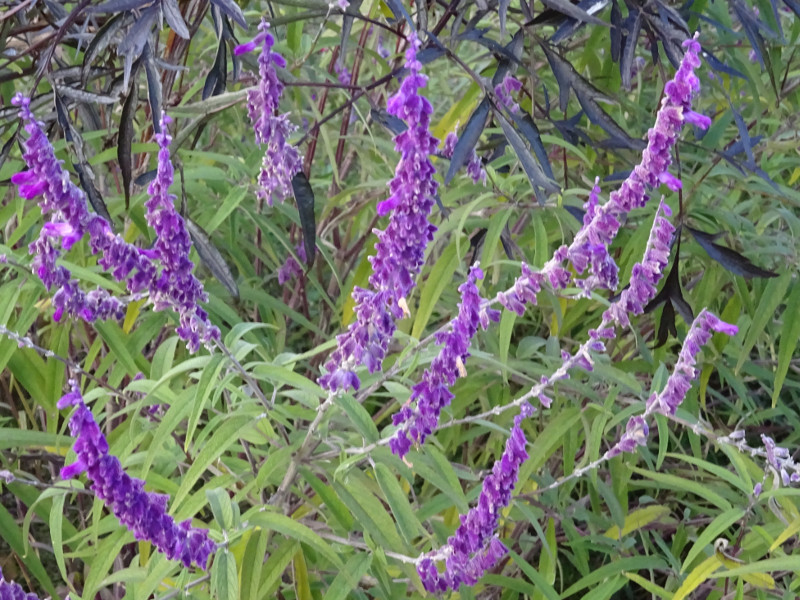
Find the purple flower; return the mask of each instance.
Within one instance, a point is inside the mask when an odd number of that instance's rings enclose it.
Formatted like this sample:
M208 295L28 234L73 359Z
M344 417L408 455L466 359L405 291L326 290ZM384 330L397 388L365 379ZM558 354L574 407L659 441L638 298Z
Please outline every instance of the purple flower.
M0 570L0 600L39 600L35 593L26 593L20 585L11 581L5 580L1 567Z
M414 36L406 54L406 66L410 72L402 82L399 91L388 100L387 108L389 113L402 119L408 124L407 129L394 138L396 148L402 155L389 186L391 196L378 204L377 211L380 216L393 213L385 230L377 230L376 254L370 258L373 272L369 279L370 289L356 287L353 293L356 320L345 333L337 336L337 347L325 365L327 373L318 379L321 386L331 391L358 387L359 381L353 370L358 365L365 365L371 373L380 368L396 326L394 321L408 314L406 298L415 285L414 279L423 266L425 250L436 229L429 221L437 186L433 177L435 170L429 158L439 143L429 132L432 105L418 90L426 85L427 78L420 73L422 65L417 59L418 41Z
M85 471L90 481L92 490L110 509L123 525L133 533L136 539L149 541L171 560L180 560L187 568L193 563L206 570L209 556L216 550L217 545L209 537L206 529L191 528L191 519L178 524L167 513L168 496L144 491L145 481L130 476L123 469L118 458L108 453L108 444L92 414L83 401L80 391L75 381L70 381L71 391L60 399L57 406L60 410L70 406L77 406L69 422L70 432L76 438L73 448L78 457L75 462L62 468L61 478L69 479Z
M432 593L458 589L462 584L472 585L507 552L506 548L495 536L500 517L500 511L509 505L522 463L528 458L526 448L527 440L521 426L522 421L532 413L532 407L526 403L521 406L521 413L516 416L502 456L494 465L491 474L486 477L476 505L460 518L461 524L441 550L421 556L417 569L426 590ZM445 557L445 570L440 573L433 562L441 557Z
M588 264L594 265L590 277L579 285L588 293L593 289L600 287L613 290L618 286L617 268L607 250L608 245L615 236L620 226L620 217L634 208L643 207L648 199L647 191L664 182L673 192L681 188L681 182L667 171L671 163L671 149L676 143L681 126L685 121L704 129L710 125L710 119L691 111L691 101L693 94L699 90L699 81L694 71L701 64L698 55L701 46L694 38L685 42L686 53L674 77L665 87L665 94L653 128L648 131L648 143L641 160L618 190L611 194L608 202L594 211L590 222L585 224L569 251L569 258L579 273L583 272Z
M209 323L206 313L197 304L206 299L202 286L192 273L193 264L188 258L191 242L182 219L173 208L173 197L167 192L173 176L168 147L170 138L166 130L167 120L162 121L162 133L156 135L160 147L157 176L149 188L152 198L147 202L148 220L158 236L154 249L144 250L126 242L122 236L115 234L105 219L89 212L85 195L70 179L30 109L30 100L18 94L14 99L29 135L23 156L29 169L12 177L23 197L35 197L34 193L41 195L39 202L42 212L50 215L50 222L44 225L37 240L30 245L29 251L34 255L33 266L48 291L55 288L52 303L55 308L54 319L58 322L65 314L89 321L124 317L124 302L100 288L85 293L67 269L56 262L61 253L56 244L67 251L87 233L91 252L99 255L98 264L111 272L116 281L124 281L132 294L149 293L157 311L170 307L178 312L181 321L177 331L192 352L196 351L200 342L207 343L219 337L219 330ZM163 269L160 274L155 259L160 259Z
M441 346L441 350L423 374L420 382L414 386L408 403L397 413L393 416L393 425L403 425L393 437L389 445L393 452L401 457L405 456L413 442L422 444L430 433L437 427L441 410L450 403L453 395L450 389L455 383L458 377L466 374L465 362L469 354L468 350L470 343L482 321L481 316L482 309L486 314L485 323L499 320L499 311L481 308L481 299L476 281L483 278L483 271L476 265L471 268L466 282L458 288L462 298L459 307L458 315L451 323L450 330L436 334L436 343ZM410 408L412 403L416 403L415 409Z
M236 55L251 51L263 44L261 53L258 59L259 67L259 84L257 88L248 92L248 112L255 134L255 141L266 150L258 180L259 186L258 197L264 199L271 206L276 197L281 201L292 193L291 179L302 169L302 161L297 148L286 141L296 128L289 120L287 114L278 114L280 100L284 87L278 78L275 67L284 68L287 61L279 54L271 50L275 39L268 33L269 25L263 18L259 27L260 33L250 42L236 47L234 51Z
M501 105L506 108L512 113L515 113L519 111L519 104L514 101L512 95L520 90L522 86L521 82L514 77L506 73L501 83L494 87L494 91Z
M173 181L174 173L169 150L171 138L168 132L169 119L165 114L161 121L161 131L155 135L159 148L157 176L148 187L150 198L145 204L147 221L158 236L153 248L163 267L161 274L151 286L151 293L156 311L172 307L179 315L178 335L185 340L190 351L195 352L201 343L209 344L220 337L219 329L211 324L206 313L198 304L209 300L202 284L193 274L194 263L188 258L192 243L183 218L176 211L174 205L175 197L168 192Z
M278 281L280 285L284 285L289 282L292 278L299 278L304 272L303 267L296 260L293 255L289 254L284 263L278 270ZM307 259L304 246L301 242L295 249L297 254L301 261L305 262Z
M635 264L632 270L629 286L621 292L619 299L607 309L603 316L604 322L615 322L624 327L630 324L628 314L638 315L642 313L646 304L656 296L656 285L661 278L668 263L670 251L670 245L675 228L666 217L671 215L671 209L662 201L659 205L646 247L643 260Z
M656 412L667 415L674 415L678 407L684 399L691 386L691 382L697 375L697 371L694 366L700 350L710 339L713 332L719 332L728 335L735 335L738 331L737 327L722 321L712 313L704 309L693 322L679 354L678 360L670 377L663 391L658 394L653 394L647 402L648 408L651 412Z

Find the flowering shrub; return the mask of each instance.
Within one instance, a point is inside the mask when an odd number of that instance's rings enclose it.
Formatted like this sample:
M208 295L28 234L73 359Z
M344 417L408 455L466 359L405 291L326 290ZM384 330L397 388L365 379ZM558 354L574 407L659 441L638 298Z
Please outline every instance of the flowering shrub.
M112 0L69 5L21 3L7 12L0 175L7 184L0 243L0 598L393 598L397 597L662 598L792 597L798 587L797 414L796 346L800 334L796 239L800 161L794 151L800 96L793 47L799 35L797 3L554 3L534 14L529 3L273 2L268 9L221 0L181 5L173 0Z

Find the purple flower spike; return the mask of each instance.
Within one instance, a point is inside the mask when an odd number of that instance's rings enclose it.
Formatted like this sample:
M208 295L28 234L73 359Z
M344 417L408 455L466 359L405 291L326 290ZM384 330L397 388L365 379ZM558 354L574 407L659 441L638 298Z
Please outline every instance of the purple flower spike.
M172 308L178 312L180 319L179 334L193 353L201 342L206 344L219 337L219 330L209 323L206 313L197 304L206 299L202 286L192 273L193 263L187 258L191 243L182 218L175 211L172 196L167 192L174 176L168 149L170 138L166 127L169 121L166 116L162 122L162 133L155 135L160 147L157 178L150 185L151 198L147 203L148 221L159 237L153 250L144 250L125 241L123 237L113 232L109 223L99 215L90 213L85 195L70 179L30 109L30 99L17 94L12 101L18 106L29 137L25 142L24 158L29 170L11 177L26 194L35 191L41 194L39 204L43 214L49 214L51 220L43 226L38 239L30 245L29 250L34 256L33 267L48 290L53 290L54 319L59 322L65 314L90 321L124 317L124 302L100 288L87 292L83 291L67 269L56 263L61 254L56 244L66 251L87 234L92 253L100 255L97 263L110 272L117 281L124 281L132 294L149 293L156 309ZM160 274L155 259L160 259L163 269Z
M442 409L449 404L454 396L450 390L459 376L466 376L465 361L469 355L468 348L481 322L481 299L476 282L484 277L482 270L476 265L470 269L467 281L458 288L462 298L459 307L458 315L451 325L451 330L436 335L436 342L441 346L441 350L423 374L420 382L413 387L411 396L407 404L393 416L393 424L402 426L396 433L389 444L394 453L403 458L413 442L422 444L430 433L436 429ZM499 320L499 312L487 313L487 320ZM416 403L415 409L410 408L412 403Z
M655 394L647 401L648 411L669 415L674 415L678 407L684 399L691 386L691 382L698 375L695 368L696 358L702 348L710 339L714 331L730 335L735 335L739 329L734 325L723 322L713 314L704 309L693 322L679 354L678 360L670 377L663 391L659 394Z
M155 135L159 147L157 175L147 188L151 198L144 204L147 210L146 219L158 236L153 248L163 266L161 274L155 282L152 294L156 310L175 308L179 317L178 335L185 340L190 351L195 353L201 343L207 345L220 337L220 330L209 322L207 313L199 306L199 302L207 302L208 298L201 283L193 274L194 264L188 257L192 243L183 218L176 211L174 205L175 197L168 192L175 173L170 158L169 146L172 139L167 130L171 119L163 114L161 121L161 132Z
M647 132L647 146L643 152L642 159L618 190L614 191L605 205L593 209L593 202L589 203L584 225L569 251L569 259L580 274L590 265L592 271L586 279L576 283L589 294L595 288L616 289L618 284L617 267L606 249L620 228L620 217L634 208L643 207L649 198L647 191L664 182L672 191L681 189L681 182L667 171L672 161L671 152L684 121L705 129L711 120L690 110L692 97L699 89L699 81L694 71L701 64L698 55L701 47L694 38L684 43L686 53L674 77L665 87L665 93L653 128Z
M527 440L521 426L522 421L532 413L532 407L527 403L522 405L520 414L516 416L502 456L494 465L491 474L485 479L476 505L460 518L461 522L454 535L449 538L447 544L439 550L422 556L418 564L418 572L426 589L432 593L445 591L449 589L457 590L462 584L472 585L508 551L496 537L495 532L499 523L501 510L509 505L521 466L528 457L526 448ZM445 561L445 570L440 573L433 562L442 557Z
M629 326L629 314L638 315L642 313L646 304L656 296L656 285L661 278L668 263L670 252L670 245L675 228L667 218L671 213L669 207L662 201L657 209L655 218L645 250L644 259L633 267L629 286L620 294L620 298L606 310L603 316L604 323L616 322L622 326Z
M429 158L439 144L429 131L432 105L418 90L426 85L427 77L420 73L422 65L417 59L419 41L414 35L406 54L406 67L410 71L401 84L399 91L388 100L388 113L404 120L408 126L406 130L395 137L395 147L402 156L389 186L391 196L377 205L378 215L392 214L385 231L375 230L378 238L375 255L369 258L373 271L369 279L370 289L356 288L353 292L356 320L345 333L337 336L337 347L325 365L327 373L318 379L321 386L331 391L343 390L349 388L358 389L359 381L353 370L358 365L365 365L371 373L380 368L395 328L395 321L409 314L406 298L415 285L414 277L421 271L427 246L437 228L428 221L438 186L433 177L435 170Z
M69 422L70 432L76 439L73 449L77 455L76 462L61 469L61 478L68 479L85 471L90 481L90 486L98 498L106 504L123 525L131 531L136 539L148 541L171 560L180 560L187 568L194 563L205 571L210 556L218 546L208 537L208 530L192 528L189 519L179 524L166 512L168 496L144 491L145 481L130 476L123 469L118 458L108 453L108 444L91 412L85 404L75 381L71 381L71 391L58 401L58 409L77 406Z
M248 112L255 134L255 139L258 145L265 148L261 171L258 178L259 188L257 195L271 206L276 197L281 201L292 193L291 179L302 169L302 162L298 149L286 141L296 128L289 120L287 114L278 114L280 100L284 87L278 78L275 67L284 68L286 64L284 58L272 50L274 39L269 32L269 24L263 19L258 29L262 32L249 43L236 48L235 55L253 50L263 42L262 51L258 59L259 69L259 84L257 88L248 92Z

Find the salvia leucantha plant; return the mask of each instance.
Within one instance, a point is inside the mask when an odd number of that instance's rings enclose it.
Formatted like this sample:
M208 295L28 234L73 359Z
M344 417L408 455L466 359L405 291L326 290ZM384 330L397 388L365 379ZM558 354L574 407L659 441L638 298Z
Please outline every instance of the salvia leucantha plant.
M47 597L389 598L457 593L462 597L601 598L764 598L796 596L798 505L796 344L800 334L796 244L798 193L796 44L800 33L798 2L565 1L419 3L309 0L250 5L229 0L85 0L75 3L19 2L0 16L3 35L0 177L8 186L2 205L0 321L0 600Z

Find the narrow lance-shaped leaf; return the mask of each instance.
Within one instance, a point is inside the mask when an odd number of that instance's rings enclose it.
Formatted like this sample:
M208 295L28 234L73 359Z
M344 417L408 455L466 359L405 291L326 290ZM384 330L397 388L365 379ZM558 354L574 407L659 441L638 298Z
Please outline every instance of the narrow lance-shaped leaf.
M308 266L313 264L316 252L316 227L314 207L315 201L313 190L308 179L301 170L292 178L292 186L294 195L297 205L303 236L304 247Z
M133 73L133 78L131 87L122 109L118 138L117 155L123 182L123 189L125 197L125 202L126 212L129 208L130 196L130 188L132 173L132 141L134 133L133 121L138 99L137 74L138 76L138 60Z
M527 176L531 183L538 202L543 205L545 200L541 193L542 190L547 193L555 193L560 190L559 186L545 175L538 163L533 158L521 137L500 112L496 112L495 117L499 122L508 141L514 150Z
M694 238L712 259L720 264L727 270L735 275L739 275L747 278L754 277L762 277L766 278L777 277L778 273L761 268L742 255L729 248L720 245L713 242L714 236L705 232L689 227L687 228Z
M205 100L210 97L221 94L225 91L227 76L227 48L225 40L221 38L219 40L215 61L206 78L202 92L202 99Z
M156 66L151 44L148 41L143 52L144 64L148 88L148 99L151 111L151 116L154 130L157 134L161 132L162 94L161 81Z
M230 17L243 28L247 30L248 24L241 9L234 0L210 0L216 6L224 13Z
M164 17L172 30L180 37L187 40L190 39L190 34L185 22L181 14L179 5L176 0L161 0L161 4Z
M84 54L81 75L81 82L84 87L88 80L90 69L95 59L108 45L112 41L119 30L126 24L129 15L123 12L110 17L97 32L92 38Z
M143 11L139 19L131 25L130 29L117 48L117 54L124 57L123 74L123 86L127 87L131 71L134 63L142 54L149 40L152 33L152 27L159 13L159 6L152 6Z
M559 27L550 39L552 43L557 44L571 37L586 25L585 21L569 17ZM593 16L597 14L605 8L608 4L610 0L581 0L574 8L584 11L587 14ZM607 26L604 21L602 25Z
M188 217L184 217L187 227L193 243L203 263L211 272L214 276L228 291L235 298L239 298L239 293L238 286L234 277L227 263L224 259L219 251L211 241L204 230Z
M148 7L152 6L155 0L109 0L94 7L89 7L89 12L108 12L115 13Z
M490 108L490 103L488 97L483 99L470 117L455 146L451 160L444 181L445 185L450 183L456 173L466 162L472 151L475 147L480 136L484 128Z
M607 0L594 0L584 1L577 5L573 4L568 0L542 0L545 6L575 20L602 26L608 26L608 24L592 14L604 8L608 4Z
M409 14L405 8L402 1L398 0L385 0L385 3L394 15L396 19L403 18L406 22L411 31L415 30L414 24Z
M641 12L637 10L631 10L627 19L626 18L627 32L623 43L624 49L620 64L620 68L623 87L627 90L631 90L631 84L634 54L637 46L642 22Z

